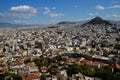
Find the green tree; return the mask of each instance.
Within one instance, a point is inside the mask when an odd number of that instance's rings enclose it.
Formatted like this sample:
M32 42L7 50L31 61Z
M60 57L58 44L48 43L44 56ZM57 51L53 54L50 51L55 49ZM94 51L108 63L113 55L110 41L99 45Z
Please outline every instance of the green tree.
M106 51L108 50L103 50L103 56L107 57L110 53L111 52Z
M57 66L51 66L50 71L51 69L51 74L56 75L57 74L59 69L58 68Z
M40 80L46 80L46 75L42 74L40 78Z
M89 68L86 68L83 72L83 74L90 77L94 77L95 73L95 71Z
M3 74L0 74L0 80L4 80L6 76L10 76L10 74L11 73L7 72Z
M32 61L31 60L30 58L28 59L27 59L23 62L26 64Z
M99 77L103 79L104 80L113 80L113 74L110 68L108 67L103 67L98 69L97 68L95 75L97 77Z
M59 61L66 61L66 58L64 58L61 56L57 56L53 59Z
M36 66L42 66L42 65L39 58L36 58L32 61L35 62Z
M79 72L83 72L82 68L77 64L71 64L73 65L69 65L68 68L67 72L70 77L72 74L77 74Z
M14 79L12 80L22 80L22 77L18 74L13 74L10 76Z
M49 64L47 59L43 57L39 58L36 58L32 61L35 62L36 65L39 66L48 66Z
M114 49L120 50L120 44L116 44L114 47Z

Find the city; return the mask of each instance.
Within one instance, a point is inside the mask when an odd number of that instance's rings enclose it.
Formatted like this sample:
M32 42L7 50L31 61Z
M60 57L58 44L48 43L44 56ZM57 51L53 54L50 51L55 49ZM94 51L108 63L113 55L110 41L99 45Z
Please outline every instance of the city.
M3 80L35 80L119 80L120 78L120 28L120 24L114 24L110 25L105 24L103 20L99 17L96 17L89 22L82 25L77 23L73 23L61 22L54 26L46 27L17 28L11 29L13 28L8 28L2 29L1 27L0 40L0 79ZM93 21L97 21L96 24L89 24L93 22ZM103 22L99 24L97 22Z
M0 0L0 58L0 80L120 80L120 0Z

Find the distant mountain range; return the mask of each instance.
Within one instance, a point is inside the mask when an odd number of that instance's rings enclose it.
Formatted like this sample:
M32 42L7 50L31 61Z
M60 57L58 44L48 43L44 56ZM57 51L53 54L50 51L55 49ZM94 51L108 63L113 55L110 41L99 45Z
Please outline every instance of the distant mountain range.
M96 17L90 20L84 21L78 21L74 22L64 21L57 23L57 25L72 25L76 24L85 25L89 24L90 25L102 24L109 25L116 24L120 24L120 21L110 21L104 20L100 17ZM23 27L27 27L38 26L42 26L42 27L47 25L40 25L34 24L36 25L32 24L14 24L2 22L0 22L0 28L11 27L9 28L14 27L14 28ZM50 26L52 25L48 25L46 26Z
M63 25L72 24L76 24L89 25L95 25L99 24L112 25L114 23L115 24L116 23L120 23L120 21L111 21L105 20L100 17L96 17L90 20L78 22L69 22L67 21L59 22L58 25Z
M57 23L57 25L65 25L72 24L70 25L75 24L83 24L89 21L90 20L85 20L87 21L78 21L74 22L64 21Z
M9 27L14 25L10 23L8 23L0 22L0 27Z
M7 27L12 28L25 27L38 26L42 26L40 25L28 24L14 24L2 22L0 22L0 28L6 28Z
M76 24L78 22L71 22L67 21L63 21L58 23L57 24L57 25L61 25L70 24Z

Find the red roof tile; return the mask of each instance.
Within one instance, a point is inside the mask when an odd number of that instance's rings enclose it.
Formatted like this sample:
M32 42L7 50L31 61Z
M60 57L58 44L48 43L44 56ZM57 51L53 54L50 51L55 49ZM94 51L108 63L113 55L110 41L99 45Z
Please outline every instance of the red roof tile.
M3 66L1 70L3 71L1 72L8 72L9 71L8 68L4 67Z
M25 75L23 79L24 80L30 80L40 78L40 74L38 73L32 73Z

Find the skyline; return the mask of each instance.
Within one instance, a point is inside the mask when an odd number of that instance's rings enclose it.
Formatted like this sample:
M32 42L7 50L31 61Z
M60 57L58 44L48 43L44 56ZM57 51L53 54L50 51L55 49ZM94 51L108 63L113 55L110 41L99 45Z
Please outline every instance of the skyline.
M0 5L1 5L0 12L0 22L5 22L19 24L49 24L56 23L62 21L81 21L88 20L96 16L99 16L103 18L103 19L110 20L120 20L120 0L91 0L72 0L1 0Z

